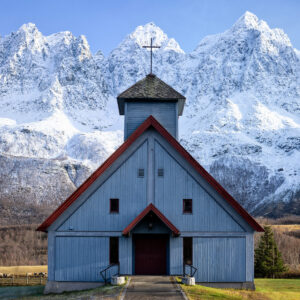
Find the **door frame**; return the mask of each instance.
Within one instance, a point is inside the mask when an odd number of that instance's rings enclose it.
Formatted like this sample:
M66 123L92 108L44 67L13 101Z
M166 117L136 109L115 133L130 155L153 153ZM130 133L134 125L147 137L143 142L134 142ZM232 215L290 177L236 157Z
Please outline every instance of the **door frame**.
M138 237L149 238L149 239L153 237L165 238L167 240L166 249L167 253L166 254L166 275L170 275L170 234L158 234L160 233L154 234L137 233L132 235L132 274L135 275L135 241Z

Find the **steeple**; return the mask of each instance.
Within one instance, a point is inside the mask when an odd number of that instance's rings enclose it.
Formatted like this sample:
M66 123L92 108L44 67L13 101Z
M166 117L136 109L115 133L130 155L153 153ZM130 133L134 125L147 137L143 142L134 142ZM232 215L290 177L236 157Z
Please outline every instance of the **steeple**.
M120 115L125 115L124 137L125 141L143 121L147 119L151 115L155 118L176 138L178 137L178 117L182 115L185 101L185 97L153 74L148 74L145 78L139 81L129 88L120 94L117 98Z

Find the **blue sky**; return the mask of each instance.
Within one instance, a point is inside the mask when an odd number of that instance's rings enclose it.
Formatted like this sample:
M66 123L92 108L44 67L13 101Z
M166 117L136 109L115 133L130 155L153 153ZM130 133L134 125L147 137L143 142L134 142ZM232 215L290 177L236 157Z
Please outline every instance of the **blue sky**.
M23 23L34 22L44 35L67 30L77 36L83 33L87 38L93 52L100 50L106 54L116 47L126 35L134 30L136 26L152 21L166 32L169 37L173 37L177 40L184 51L191 52L204 36L221 32L227 29L247 10L252 12L268 23L270 27L278 27L283 29L289 36L295 48L300 49L300 0L294 0L201 0L79 0L0 0L0 35L2 36L18 29Z

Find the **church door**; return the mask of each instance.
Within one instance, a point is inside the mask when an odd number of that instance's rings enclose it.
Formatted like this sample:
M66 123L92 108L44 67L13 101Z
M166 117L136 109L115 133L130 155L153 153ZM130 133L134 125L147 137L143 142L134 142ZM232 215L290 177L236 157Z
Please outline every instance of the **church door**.
M136 235L134 240L135 260L135 275L167 275L167 254L168 236L164 235Z

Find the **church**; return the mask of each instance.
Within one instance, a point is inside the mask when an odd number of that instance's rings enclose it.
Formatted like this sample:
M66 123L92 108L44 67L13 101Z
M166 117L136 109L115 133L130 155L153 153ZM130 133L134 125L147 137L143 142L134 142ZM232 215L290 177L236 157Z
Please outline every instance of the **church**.
M178 120L184 111L185 97L151 73L117 96L117 102L120 115L124 115L124 143L72 194L39 226L38 230L48 232L48 284L58 286L63 283L84 283L89 284L102 282L114 274L127 275L193 275L198 283L209 286L218 287L254 288L254 233L264 230L243 208L178 142Z

